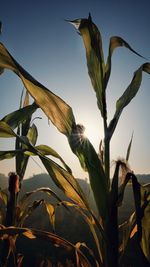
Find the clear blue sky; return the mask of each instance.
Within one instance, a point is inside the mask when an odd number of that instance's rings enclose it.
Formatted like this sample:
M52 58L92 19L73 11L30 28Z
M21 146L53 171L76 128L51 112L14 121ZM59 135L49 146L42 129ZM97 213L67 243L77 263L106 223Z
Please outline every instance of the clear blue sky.
M99 141L103 136L102 123L100 114L97 108L95 95L88 76L85 57L85 53L81 37L76 32L76 31L65 19L74 19L87 17L90 12L94 21L100 30L102 35L105 59L107 55L109 40L111 36L118 35L125 39L134 49L145 57L150 61L150 35L149 31L150 25L149 13L150 9L150 0L144 0L142 1L130 0L90 0L62 0L24 1L14 0L12 1L6 0L1 2L0 11L0 19L3 24L3 32L0 38L10 52L21 65L34 77L52 91L62 97L68 104L72 106L77 123L81 123L91 131L90 140L98 151ZM125 157L127 147L133 130L134 130L134 137L130 160L130 164L133 170L137 173L150 173L150 125L149 121L150 107L150 76L147 74L143 74L143 78L142 85L138 94L124 111L112 140L111 149L111 159L114 160L119 157ZM115 103L131 81L134 71L145 61L124 48L120 48L115 51L113 57L112 76L110 80L107 92L109 115L110 120L115 112ZM49 127L46 117L39 111L36 115L43 117L43 120L36 121L39 128L39 135L38 144L46 144L56 149L71 167L75 176L84 178L88 175L82 172L77 159L71 152L65 136L61 135L51 123ZM21 92L23 87L17 76L9 71L6 71L0 78L0 118L12 111L18 109ZM45 170L41 163L36 159L41 168L31 159L25 176L27 177ZM15 170L14 160L0 162L0 172L6 174L10 171ZM0 138L0 150L12 149L14 144L12 139L5 141Z

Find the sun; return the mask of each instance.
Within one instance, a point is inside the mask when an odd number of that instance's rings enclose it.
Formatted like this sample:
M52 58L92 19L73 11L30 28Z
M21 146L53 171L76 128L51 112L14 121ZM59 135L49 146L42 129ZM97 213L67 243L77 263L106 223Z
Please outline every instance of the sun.
M96 124L91 123L87 123L85 126L84 124L85 128L84 133L84 137L89 139L89 140L93 145L94 147L98 147L101 139L102 137L102 132L98 125Z

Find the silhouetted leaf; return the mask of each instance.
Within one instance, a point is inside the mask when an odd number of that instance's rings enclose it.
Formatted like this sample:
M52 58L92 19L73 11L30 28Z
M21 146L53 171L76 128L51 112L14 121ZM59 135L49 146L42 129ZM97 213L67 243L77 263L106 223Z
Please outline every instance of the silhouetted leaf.
M106 88L108 83L111 72L111 61L112 55L114 51L117 47L125 47L127 48L134 53L139 56L143 58L141 55L131 48L131 47L125 40L120 37L116 36L114 36L110 38L109 51L107 61L105 68L105 88Z

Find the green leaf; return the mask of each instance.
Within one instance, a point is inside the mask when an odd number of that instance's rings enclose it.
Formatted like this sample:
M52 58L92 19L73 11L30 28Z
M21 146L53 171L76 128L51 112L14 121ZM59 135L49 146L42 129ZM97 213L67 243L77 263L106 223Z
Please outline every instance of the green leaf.
M139 69L135 72L132 80L130 84L125 91L121 97L117 100L116 105L116 111L113 118L110 122L108 129L110 138L111 138L113 134L117 124L120 116L123 110L130 102L135 96L137 93L140 87L142 79L142 71L146 72L150 74L150 63L146 63L142 65L141 65Z
M114 51L117 47L125 47L127 48L134 53L139 56L143 58L141 55L131 48L131 47L125 40L120 37L116 36L114 36L110 38L109 49L109 51L107 61L105 68L105 88L106 88L108 83L111 72L111 61L112 55Z
M101 112L102 117L107 117L106 111L106 107L105 92L103 86L103 80L105 68L103 52L101 35L97 27L92 21L90 14L88 19L77 19L73 21L70 21L79 31L83 39L84 45L86 50L86 54L88 71L95 93L96 93L97 101L98 106Z
M35 112L38 107L34 102L32 105L27 106L23 108L13 112L5 116L1 121L3 121L7 123L12 129L14 129L21 123L29 116L30 116Z
M59 97L50 91L36 80L19 65L16 61L9 53L3 44L1 42L0 47L0 68L6 68L11 70L15 72L21 79L25 87L29 93L34 99L36 103L44 112L47 116L58 129L61 132L66 135L70 135L69 134L75 121L73 113L71 107L67 104Z

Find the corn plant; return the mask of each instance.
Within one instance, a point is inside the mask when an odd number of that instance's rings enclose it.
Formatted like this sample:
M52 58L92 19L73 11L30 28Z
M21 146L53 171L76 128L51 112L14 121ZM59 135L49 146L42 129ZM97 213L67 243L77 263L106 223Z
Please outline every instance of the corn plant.
M91 82L96 95L98 110L103 121L104 135L104 145L100 144L100 151L97 153L88 138L84 136L84 126L77 124L72 109L67 103L36 80L26 71L17 62L8 51L3 44L0 44L0 74L5 68L11 70L18 75L27 91L35 101L30 106L29 103L22 108L4 117L0 122L0 137L16 137L16 149L12 151L0 151L0 160L16 157L17 161L16 171L22 181L29 156L38 156L56 185L63 191L70 200L67 202L60 201L59 205L63 204L67 207L74 207L83 217L88 225L97 248L97 252L94 256L94 263L90 263L87 258L81 251L82 244L73 246L74 250L78 249L79 253L75 253L76 257L76 266L96 266L109 267L126 266L124 262L124 254L125 256L131 243L136 258L134 263L130 262L130 266L149 266L150 258L149 240L150 236L149 217L150 207L149 203L150 199L150 192L149 185L143 186L139 184L135 175L128 167L128 163L131 148L132 138L129 144L125 161L119 160L117 161L112 181L110 178L110 143L120 117L123 110L137 94L141 84L143 71L150 74L150 63L144 63L135 71L131 82L125 91L116 103L116 110L114 115L110 122L108 122L107 115L107 110L106 91L111 72L111 64L113 52L117 47L125 47L137 55L141 57L136 51L132 49L128 43L120 37L116 36L110 38L108 56L106 62L104 60L101 34L90 16L86 19L78 19L69 22L76 27L82 38L85 46L88 71ZM83 169L88 172L91 188L92 188L98 212L98 216L91 210L87 200L72 172L59 154L52 148L45 145L36 146L36 133L35 128L28 134L27 130L30 124L30 118L37 108L41 108L58 130L67 137L71 150L78 158ZM122 202L126 185L130 181L132 182L135 205L135 213L124 223L118 226L118 209ZM0 234L3 238L6 234L10 235L22 234L26 231L30 231L34 235L32 231L17 227L12 229L8 228L1 228ZM48 157L53 156L60 160L63 165L63 167ZM119 183L120 174L121 170L123 175L122 184ZM20 126L25 122L24 127L20 131ZM14 130L18 127L17 134ZM91 255L91 249L87 250ZM47 235L52 237L50 233ZM120 238L120 231L122 234Z

